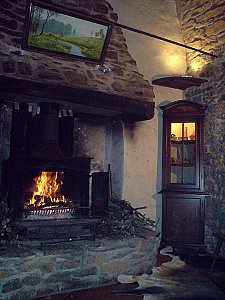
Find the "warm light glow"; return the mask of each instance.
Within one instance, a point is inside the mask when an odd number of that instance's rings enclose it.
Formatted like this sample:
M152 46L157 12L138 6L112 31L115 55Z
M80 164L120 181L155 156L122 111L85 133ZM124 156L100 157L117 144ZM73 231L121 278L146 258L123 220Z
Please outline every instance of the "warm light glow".
M190 64L191 69L196 73L202 69L206 63L205 60L204 60L200 58L195 58Z
M184 137L188 139L189 140L194 140L195 138L195 123L184 123Z
M182 123L171 123L171 136L174 135L174 138L178 139L178 138L182 137Z
M35 187L32 198L29 204L32 205L37 206L41 206L45 203L45 206L51 206L58 203L65 202L65 199L63 195L61 195L61 188L63 184L62 178L63 179L64 172L41 172L41 174L35 178L34 179L35 183Z
M195 123L191 122L187 123L171 123L171 139L174 140L183 140L181 139L188 140L194 140L195 138Z
M163 73L168 74L185 74L186 68L186 54L184 50L183 49L179 49L179 50L173 45L164 45L163 47L158 49L163 67L164 68Z
M167 64L174 69L174 67L183 63L183 58L179 55L173 54L175 55L168 55L167 60Z

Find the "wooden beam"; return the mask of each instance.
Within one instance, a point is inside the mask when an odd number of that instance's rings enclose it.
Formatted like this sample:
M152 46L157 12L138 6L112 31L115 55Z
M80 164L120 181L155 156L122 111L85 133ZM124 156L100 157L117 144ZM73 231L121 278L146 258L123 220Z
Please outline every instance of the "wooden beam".
M63 104L70 103L85 106L85 110L84 112L88 114L89 108L92 109L93 114L93 108L102 109L101 115L104 116L104 109L105 111L105 116L110 117L110 116L115 117L121 116L121 118L128 122L133 122L153 119L154 113L154 109L155 103L127 97L115 94L106 93L101 91L97 91L84 88L73 87L64 85L34 81L18 78L8 77L1 75L0 78L0 93L7 93L7 95L12 96L12 101L22 101L20 96L28 98L31 103L35 99L41 101L45 100L46 101L58 101Z

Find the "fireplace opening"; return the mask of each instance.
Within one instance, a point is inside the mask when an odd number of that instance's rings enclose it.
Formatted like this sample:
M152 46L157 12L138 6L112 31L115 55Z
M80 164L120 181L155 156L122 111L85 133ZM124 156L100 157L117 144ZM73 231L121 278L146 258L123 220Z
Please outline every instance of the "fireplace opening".
M23 196L24 213L24 217L28 219L49 218L69 218L77 216L79 209L81 209L79 201L79 193L72 188L68 188L68 184L64 184L64 182L68 182L67 176L65 176L65 172L36 171L34 172L30 172L25 182L25 186Z
M27 219L66 218L90 216L90 194L89 190L90 186L90 166L91 158L87 157L67 157L59 159L43 158L38 158L30 156L22 156L9 159L5 163L5 182L10 192L9 194L10 206L16 219Z
M25 189L25 192L28 196L24 202L25 205L32 208L38 208L38 207L42 208L56 206L61 206L65 205L68 201L66 201L65 197L62 193L61 190L63 183L64 172L46 172L42 171L38 176L34 177L32 186L30 186L30 190Z
M14 108L12 110L11 145L10 158L4 162L3 182L9 191L9 204L16 220L26 219L69 218L81 216L90 216L89 186L91 157L73 157L73 133L74 119L70 116L63 118L59 118L59 112L60 106L56 103L43 103L38 104L40 105L40 114L34 116L29 112L27 104L21 104L19 110Z
M20 109L12 108L12 119L10 149L10 158L4 161L2 182L9 192L9 204L21 239L36 239L40 240L57 239L65 240L76 239L95 239L95 227L106 215L110 193L110 169L106 172L96 172L91 174L91 157L73 156L73 135L74 120L71 115L64 118L59 118L59 104L53 103L40 103L40 114L34 116L28 109L28 104L20 104Z

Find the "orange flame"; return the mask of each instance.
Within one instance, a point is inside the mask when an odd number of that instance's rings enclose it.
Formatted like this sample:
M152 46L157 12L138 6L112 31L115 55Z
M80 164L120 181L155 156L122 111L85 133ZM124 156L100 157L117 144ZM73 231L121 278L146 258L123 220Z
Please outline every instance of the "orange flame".
M65 202L64 196L62 195L60 190L63 184L62 178L63 179L64 172L40 172L42 173L38 176L34 178L35 184L35 190L33 193L32 199L30 201L31 206L33 204L37 206L40 206L47 202L55 203L64 202Z

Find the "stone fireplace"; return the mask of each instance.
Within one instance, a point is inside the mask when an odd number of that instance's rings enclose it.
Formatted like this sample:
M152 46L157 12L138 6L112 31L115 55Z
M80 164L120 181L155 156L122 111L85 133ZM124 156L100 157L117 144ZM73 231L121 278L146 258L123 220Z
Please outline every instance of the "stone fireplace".
M112 184L114 192L120 196L122 188L123 174L121 167L124 163L124 153L119 150L123 148L123 123L134 123L139 121L150 120L154 114L153 90L148 81L139 72L135 62L129 53L122 30L116 26L112 28L112 32L104 63L111 71L104 74L99 67L94 64L65 57L49 56L43 53L21 49L25 24L27 0L13 2L6 0L0 14L5 21L2 25L1 47L1 71L0 79L1 87L0 91L2 99L15 112L14 105L25 107L36 103L41 111L40 118L45 115L45 119L38 123L28 116L26 107L22 120L17 114L12 120L11 144L10 157L3 168L3 181L10 190L10 205L20 219L25 215L44 215L53 212L66 211L65 207L72 212L77 211L80 215L88 216L90 203L89 176L96 170L101 173L105 173L109 163L112 171ZM105 1L84 1L70 0L65 3L61 1L51 1L52 6L63 6L66 10L113 22L117 21L117 17L110 4ZM34 195L34 182L40 181L40 175L53 175L58 178L57 184L62 179L63 183L56 193L61 194L65 201L61 199L54 210L49 210L49 196L44 205L40 194ZM68 137L68 132L74 132L78 128L73 124L75 119L85 124L94 124L88 133L81 133L82 138L77 142L75 135ZM69 122L65 121L59 129L61 133L57 144L57 126L51 126L58 122L58 109L72 112ZM24 139L23 134L20 138L15 138L19 132L37 127L37 131L33 130L33 138ZM35 145L36 133L43 135L39 144ZM46 114L47 110L52 110L53 114L50 122ZM76 151L72 149L76 143ZM94 145L89 146L92 140ZM56 199L58 195L51 197ZM21 126L24 121L26 125Z
M11 138L11 155L4 165L4 177L12 192L10 200L14 211L19 219L16 223L21 232L22 237L25 230L25 239L16 241L13 245L1 248L0 271L5 276L0 284L1 293L5 299L30 299L84 288L88 288L115 283L119 274L140 274L150 272L154 264L159 242L159 237L151 229L145 237L125 237L120 240L100 239L94 237L94 228L99 219L91 217L89 207L97 215L106 209L104 202L108 188L107 184L108 172L96 172L91 174L91 158L65 155L60 148L60 139L57 138L58 106L55 102L41 102L40 106L39 127L40 137L30 152L20 146L20 152ZM91 191L93 200L99 200L90 206L89 187L90 174L96 188ZM44 187L44 192L38 186L41 180L44 184L48 180L48 188ZM22 110L14 112L18 116ZM43 118L43 113L51 116ZM49 193L50 189L54 190L50 197ZM10 134L12 138L17 130ZM14 124L12 128L19 127ZM102 185L107 189L101 189Z
M0 285L1 291L5 299L28 299L80 288L91 287L114 282L120 273L137 274L149 271L154 262L159 240L151 230L146 238L136 237L125 237L123 241L112 241L105 239L93 241L92 229L106 210L105 199L109 189L108 164L111 169L112 190L120 196L122 192L124 155L123 128L124 124L133 127L135 122L153 119L154 113L153 90L149 83L138 70L136 63L129 53L122 30L113 26L104 64L112 71L107 73L101 72L99 66L70 58L52 56L42 53L21 49L26 13L26 0L6 0L1 3L0 18L1 33L0 38L0 97L7 110L7 122L12 125L4 143L5 154L0 158L2 166L2 183L10 190L9 203L20 224L25 224L29 241L20 241L11 247L4 248L0 260L0 272L15 270L6 274ZM61 5L67 10L76 12L111 22L117 21L117 16L107 1L53 0L50 5ZM41 190L39 184L47 181L48 185ZM64 117L58 118L58 112ZM92 180L92 188L88 185ZM67 111L67 116L61 113Z
M14 113L12 120L12 130L16 130L11 135L11 144L15 145L19 144L21 140L31 140L33 145L29 152L25 142L18 146L12 147L10 158L5 161L3 171L4 175L4 180L3 185L7 187L9 191L9 203L14 215L16 219L64 218L69 218L73 216L89 216L89 188L90 166L91 157L73 157L65 156L59 145L59 105L55 103L48 103L42 102L40 105L40 113L36 121L38 133L32 124L34 118L31 118L29 125L25 118L22 127L19 120L24 118L23 112L17 112L17 118ZM36 141L32 141L32 137L36 137ZM18 133L22 128L23 134ZM25 127L27 132L24 133Z

